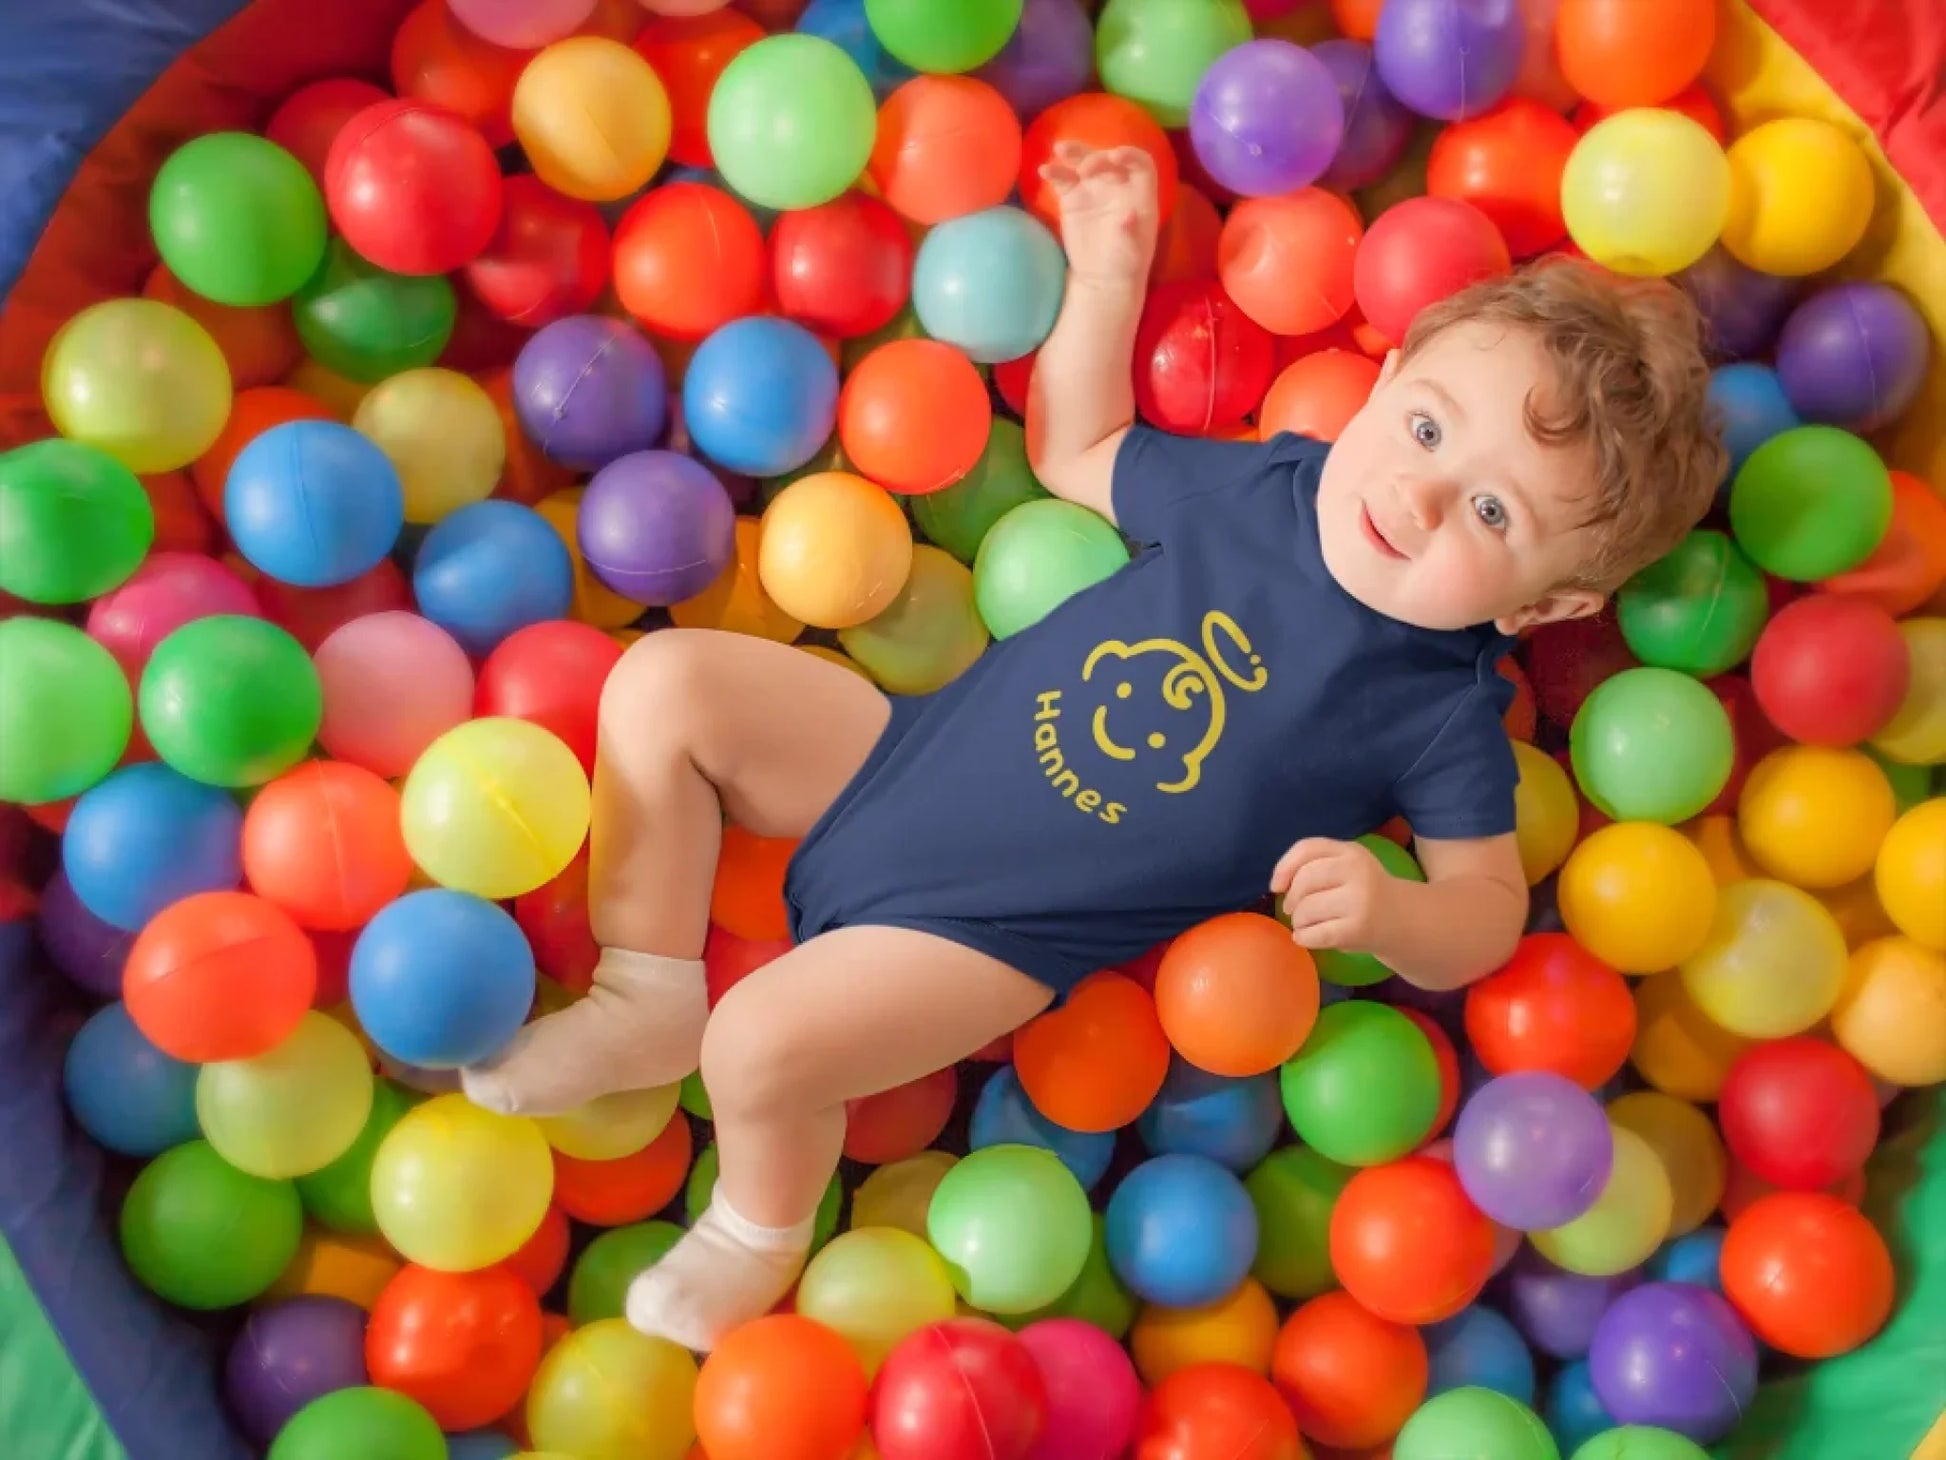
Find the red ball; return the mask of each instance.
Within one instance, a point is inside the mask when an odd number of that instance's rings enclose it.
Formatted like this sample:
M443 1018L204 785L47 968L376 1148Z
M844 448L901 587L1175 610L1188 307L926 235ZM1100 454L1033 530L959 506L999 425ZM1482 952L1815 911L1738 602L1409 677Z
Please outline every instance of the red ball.
M1353 305L1355 263L1364 233L1358 212L1339 195L1313 186L1282 196L1249 199L1237 204L1223 224L1218 242L1217 273L1225 290L1251 319L1279 336L1292 336L1322 332L1342 320Z
M1346 1292L1374 1315L1395 1322L1422 1326L1451 1317L1477 1298L1492 1272L1495 1241L1494 1226L1467 1196L1451 1163L1419 1155L1358 1171L1342 1191L1330 1215L1329 1250L1333 1269Z
M538 970L573 993L589 989L600 951L590 928L588 905L588 859L584 852L551 881L514 899L513 915L532 948Z
M1760 705L1773 724L1792 739L1809 744L1850 747L1882 730L1902 703L1910 681L1910 651L1894 620L1881 606L1857 597L1813 593L1786 606L1772 618L1759 639L1751 661L1751 681Z
M1787 1190L1818 1190L1861 1168L1879 1139L1880 1111L1872 1079L1852 1055L1821 1039L1799 1036L1755 1044L1732 1063L1719 1098L1718 1116L1729 1152L1757 1178Z
M368 82L348 77L329 77L298 88L275 111L265 127L265 138L296 156L322 187L328 153L340 130L354 114L390 99L388 92Z
M373 1383L421 1403L444 1430L459 1431L489 1424L519 1405L542 1355L542 1320L538 1295L505 1264L468 1272L440 1272L409 1264L392 1277L372 1305L365 1338L366 1365Z
M1168 134L1139 104L1125 97L1091 90L1058 101L1037 115L1023 134L1018 185L1022 205L1059 233L1059 204L1052 186L1041 174L1041 167L1051 160L1062 142L1075 142L1099 149L1136 145L1149 153L1157 169L1158 216L1165 225L1174 211L1179 183L1179 165Z
M1289 1408L1269 1381L1251 1369L1232 1363L1206 1361L1174 1371L1152 1390L1140 1410L1134 1454L1141 1460L1306 1460L1308 1452Z
M898 1344L886 1358L875 1380L870 1433L883 1460L1025 1460L1046 1420L1045 1384L1031 1350L1005 1328L985 1318L957 1318L923 1327Z
M1704 815L1735 815L1743 786L1753 766L1771 751L1788 743L1762 711L1750 681L1743 674L1727 673L1705 681L1723 706L1730 719L1734 740L1733 762L1730 776L1722 792L1704 811Z
M1526 670L1540 715L1564 732L1569 729L1581 705L1599 683L1638 663L1622 636L1615 611L1611 606L1590 617L1543 624L1526 639L1524 654Z
M1025 418L1032 375L1038 351L1015 360L1000 363L991 367L991 378L1005 406L1017 416Z
M814 208L783 212L772 226L769 241L770 280L781 312L818 334L843 339L869 334L892 322L908 298L914 251L906 226L886 203L853 190Z
M1517 96L1478 116L1446 127L1434 143L1428 160L1427 195L1471 203L1498 228L1513 258L1526 258L1541 253L1567 236L1561 204L1561 183L1568 159L1579 139L1577 131L1559 113L1535 101Z
M616 229L614 244L614 283L619 302L649 331L678 341L697 341L732 320L759 311L764 303L764 242L761 230L747 208L727 191L705 184L679 180L656 187L631 206Z
M529 174L505 180L500 225L482 253L466 266L465 277L478 301L490 312L514 324L535 330L563 317L587 311L599 298L609 279L610 243L603 216L592 203L565 197Z
M389 782L359 765L319 760L302 764L264 785L253 798L242 825L241 852L244 871L252 891L286 911L302 928L341 932L358 928L406 890L414 868L400 826L400 794Z
M1523 938L1510 962L1467 990L1464 1018L1467 1036L1481 1062L1493 1076L1526 1071L1552 1071L1593 1091L1616 1074L1626 1059L1635 1034L1636 1013L1626 982L1619 973L1590 954L1565 933L1535 933Z
M1719 144L1726 141L1726 131L1720 109L1699 81L1669 99L1657 103L1658 109L1675 111L1694 120L1704 127ZM1585 133L1598 123L1629 107L1606 105L1585 99L1577 105L1570 119L1577 133Z
M957 1070L949 1067L889 1090L846 1102L847 1119L843 1154L849 1159L868 1165L883 1165L913 1157L928 1148L943 1131L952 1113L958 1090Z
M633 42L634 49L650 62L667 93L672 121L668 153L672 162L695 167L709 167L714 162L707 135L708 100L717 80L737 55L764 37L764 29L755 20L736 11L725 9L690 15L654 15Z
M707 932L703 956L709 1005L713 1008L733 987L758 969L780 957L794 946L788 938L768 939L748 938L733 932L712 921Z
M1221 434L1238 428L1263 399L1274 367L1274 347L1270 333L1246 315L1215 280L1187 280L1154 289L1149 295L1139 322L1134 357L1136 407L1144 418L1162 430L1191 435Z
M503 182L493 150L478 130L456 114L422 101L392 100L370 106L347 121L332 144L326 163L324 189L331 219L353 249L380 268L406 275L443 274L459 268L480 254L495 235L502 211Z
M590 626L562 619L529 625L502 641L479 668L473 705L476 716L501 716L529 721L550 731L572 750L591 776L595 762L601 697L606 678L625 651L613 638Z
M1895 1272L1885 1240L1865 1216L1836 1198L1818 1193L1786 1192L1762 1198L1731 1223L1719 1260L1724 1293L1761 1343L1799 1358L1822 1359L1856 1348L1881 1328L1892 1310Z
M1426 1143L1439 1138L1457 1111L1462 1088L1458 1053L1450 1037L1442 1026L1428 1014L1416 1009L1400 1007L1399 1012L1414 1023L1426 1037L1432 1048L1440 1078L1440 1099L1435 1119L1427 1134Z
M1402 342L1411 323L1421 310L1454 294L1474 282L1511 272L1511 258L1506 240L1484 213L1470 204L1446 198L1417 197L1395 204L1370 225L1358 250L1353 273L1354 294L1366 321L1394 345Z
M570 1252L572 1234L568 1218L558 1206L550 1205L540 1225L533 1234L503 1265L517 1276L540 1298L545 1298L565 1270Z
M413 604L407 580L395 561L388 557L360 576L342 584L316 588L299 588L248 570L245 575L261 605L265 617L291 634L311 653L333 632L356 617L397 610L412 611Z

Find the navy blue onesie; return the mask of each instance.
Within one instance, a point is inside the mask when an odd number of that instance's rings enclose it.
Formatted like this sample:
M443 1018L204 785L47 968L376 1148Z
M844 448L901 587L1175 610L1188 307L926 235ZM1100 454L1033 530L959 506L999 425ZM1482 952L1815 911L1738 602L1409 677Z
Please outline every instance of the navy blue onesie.
M988 649L960 679L927 697L894 698L892 720L863 768L802 842L785 882L795 939L861 923L917 928L984 951L1057 990L1131 958L1207 918L1258 902L1279 856L1301 837L1357 838L1400 813L1423 838L1479 838L1512 831L1516 769L1501 719L1512 690L1495 666L1511 642L1490 628L1433 632L1381 616L1340 589L1321 559L1314 499L1327 447L1286 434L1262 445L1175 437L1135 427L1114 465L1113 507L1124 534L1146 546L1125 569L1068 600L1033 627Z

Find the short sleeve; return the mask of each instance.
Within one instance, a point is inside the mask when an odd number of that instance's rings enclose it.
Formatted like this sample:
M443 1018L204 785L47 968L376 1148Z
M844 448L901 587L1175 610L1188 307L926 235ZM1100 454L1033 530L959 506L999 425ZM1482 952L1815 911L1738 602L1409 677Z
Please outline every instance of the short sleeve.
M1395 785L1395 804L1416 837L1444 840L1467 840L1501 835L1515 830L1514 794L1519 775L1503 717L1506 696L1497 692L1499 685L1512 686L1490 668L1458 704L1417 760Z
M1217 503L1210 499L1241 489L1262 476L1281 453L1278 445L1246 441L1221 441L1168 434L1143 425L1131 426L1118 450L1112 479L1112 506L1119 530L1137 542L1165 544L1185 520L1201 520Z

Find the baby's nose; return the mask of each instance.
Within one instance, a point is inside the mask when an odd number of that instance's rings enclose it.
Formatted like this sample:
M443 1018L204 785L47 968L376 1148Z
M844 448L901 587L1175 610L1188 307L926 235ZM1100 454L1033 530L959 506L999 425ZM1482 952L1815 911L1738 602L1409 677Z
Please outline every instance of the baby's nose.
M1401 486L1401 496L1416 525L1425 530L1431 530L1439 525L1450 508L1454 493L1453 485L1438 476L1415 476L1406 480Z

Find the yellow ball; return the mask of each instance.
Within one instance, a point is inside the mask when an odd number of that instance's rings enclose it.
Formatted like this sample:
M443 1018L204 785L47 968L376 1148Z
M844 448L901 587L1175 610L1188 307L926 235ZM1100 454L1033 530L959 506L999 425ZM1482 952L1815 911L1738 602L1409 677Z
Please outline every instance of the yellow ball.
M907 1159L876 1168L857 1189L852 1200L851 1228L895 1228L926 1239L928 1213L934 1192L945 1176L958 1163L956 1155L930 1149Z
M340 421L349 424L366 394L373 388L371 383L351 380L332 371L306 356L283 381L286 386L312 396Z
M1622 1096L1606 1107L1612 1124L1640 1136L1657 1156L1670 1180L1672 1205L1668 1236L1674 1239L1695 1230L1708 1220L1722 1198L1727 1176L1727 1153L1713 1121L1693 1103L1655 1091L1641 1091Z
M1277 1311L1266 1289L1255 1278L1247 1278L1234 1292L1212 1303L1197 1308L1175 1309L1146 1304L1137 1316L1129 1340L1136 1366L1145 1383L1152 1386L1179 1370L1205 1362L1235 1364L1267 1377L1279 1326Z
M309 1174L331 1163L352 1146L369 1116L373 1098L373 1074L363 1045L345 1026L322 1012L308 1011L290 1036L270 1051L252 1058L203 1064L197 1074L195 1101L199 1126L219 1155L239 1169L262 1178L281 1179Z
M52 338L43 357L41 386L47 413L62 436L99 448L140 475L184 468L213 446L227 420L232 401L232 381L227 361L209 331L181 309L146 298L117 298L94 304L74 315Z
M863 624L889 607L907 580L915 552L905 515L891 496L865 478L837 470L802 477L779 492L764 513L758 567L763 588L783 611L815 627L840 629Z
M1569 855L1558 882L1558 908L1567 931L1594 955L1624 973L1651 973L1672 967L1700 948L1712 925L1718 892L1706 858L1696 845L1671 827L1651 823L1618 822L1597 830Z
M1590 127L1571 153L1561 183L1563 215L1574 241L1594 260L1622 274L1665 277L1698 261L1718 238L1730 205L1730 167L1719 144L1699 122L1673 111L1639 108L1618 113Z
M534 1446L570 1455L625 1460L682 1460L695 1437L692 1406L698 1371L694 1358L671 1341L643 1336L619 1318L600 1320L569 1333L546 1354L534 1376L526 1404L527 1427Z
M1906 694L1892 719L1870 742L1890 759L1909 765L1946 765L1946 617L1916 617L1903 620L1898 626L1909 651L1910 678Z
M1749 862L1738 838L1735 818L1729 815L1705 815L1688 824L1684 830L1706 860L1716 885L1721 887L1759 875L1758 871Z
M1681 964L1681 977L1691 998L1706 1016L1728 1031L1755 1039L1780 1038L1808 1030L1829 1012L1843 982L1847 952L1841 930L1830 913L1810 894L1781 882L1755 878L1720 890L1716 920L1703 946Z
M476 381L456 371L431 367L404 371L372 386L359 403L350 424L383 450L399 473L407 522L433 524L463 506L486 499L498 485L506 460L506 431L492 399Z
M571 197L598 202L619 200L647 185L665 158L671 134L671 112L666 90L650 63L626 44L600 37L571 37L544 48L522 70L512 98L512 126L534 171L545 184Z
M799 1282L795 1311L825 1325L847 1340L863 1364L868 1378L875 1374L889 1352L906 1336L928 1325L954 1317L957 1297L945 1262L923 1238L897 1228L856 1228L833 1239L808 1264Z
M589 826L590 794L587 778L573 752L549 731L525 721L498 716L467 721L440 736L421 754L404 783L401 812L404 840L413 860L443 886L495 900L513 897L540 887L564 870L578 852Z
M803 633L804 624L783 611L765 593L759 577L760 520L742 516L736 518L734 559L701 594L669 606L670 618L678 627L720 629L791 644Z
M974 604L972 571L940 548L915 543L907 580L889 606L866 623L839 631L839 640L847 652L890 694L928 695L954 680L975 662L991 639Z
M1935 797L1911 808L1896 821L1879 849L1874 870L1874 884L1885 912L1902 933L1931 950L1946 952L1946 797Z
M1652 1087L1676 1098L1697 1102L1713 1102L1719 1096L1732 1064L1753 1042L1717 1025L1693 1003L1681 978L1673 973L1641 980L1632 990L1636 1011L1636 1031L1629 1060Z
M534 508L555 532L569 552L574 578L574 593L570 614L577 621L605 630L621 629L642 616L643 606L617 594L603 584L588 570L579 548L577 528L578 514L585 487L572 487L558 491L541 500Z
M1860 750L1796 744L1770 752L1752 769L1740 796L1737 819L1744 847L1766 873L1806 889L1832 889L1851 882L1871 872L1878 849L1896 817L1896 803L1890 782L1876 763Z
M1634 1131L1611 1121L1614 1155L1610 1176L1595 1204L1581 1216L1560 1227L1529 1234L1534 1247L1558 1267L1587 1276L1611 1276L1628 1270L1646 1260L1670 1233L1674 1200L1670 1177L1650 1144Z
M510 1257L533 1236L545 1216L553 1188L553 1163L546 1140L533 1120L499 1115L473 1105L460 1094L436 1096L406 1113L381 1142L372 1164L371 1201L380 1232L401 1255L422 1266L449 1272L475 1271Z
M297 1253L290 1264L263 1296L267 1300L301 1296L337 1297L369 1311L382 1291L404 1264L381 1238L339 1234L311 1225L302 1233Z
M1846 981L1829 1019L1836 1042L1879 1078L1902 1086L1919 1087L1946 1081L1946 954L1923 946L1908 937L1892 936L1866 943L1851 954Z
M1574 846L1579 827L1579 807L1570 775L1554 758L1524 741L1512 742L1519 778L1515 792L1516 838L1526 880L1532 887L1561 866Z
M1860 146L1834 124L1813 118L1789 117L1766 122L1740 136L1729 149L1729 210L1722 228L1722 244L1738 261L1763 272L1787 276L1811 275L1835 265L1860 241L1871 219L1876 194L1871 166Z
M681 1087L679 1082L659 1087L613 1092L562 1114L538 1120L543 1135L553 1149L573 1158L592 1161L617 1160L641 1151L663 1132L678 1108Z
M844 669L872 683L872 677L869 671L838 649L819 644L802 644L797 646L800 651Z

